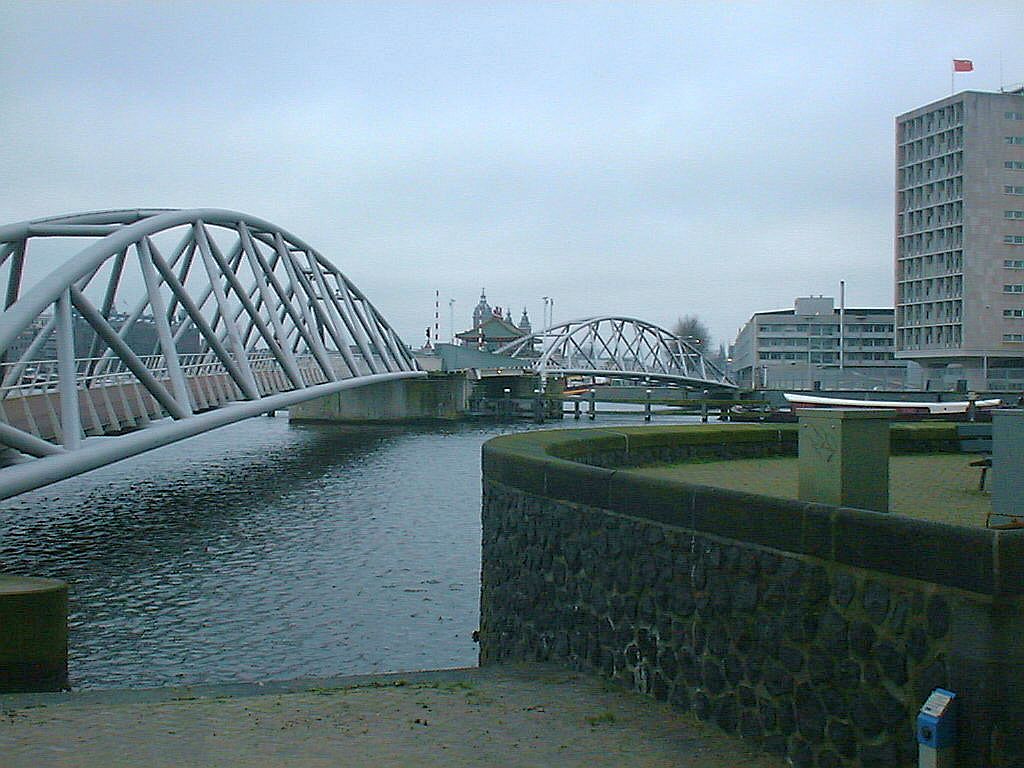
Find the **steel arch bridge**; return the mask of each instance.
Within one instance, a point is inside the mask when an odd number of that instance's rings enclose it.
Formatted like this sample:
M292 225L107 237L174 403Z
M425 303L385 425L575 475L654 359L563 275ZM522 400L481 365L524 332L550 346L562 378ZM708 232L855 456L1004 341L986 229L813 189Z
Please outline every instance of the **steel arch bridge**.
M532 370L542 377L575 375L658 381L696 388L721 388L734 389L738 386L694 346L661 327L640 319L615 316L599 316L555 325L519 339L499 349L495 353L525 360L532 359Z
M81 213L0 226L0 282L6 297L0 317L0 450L7 465L0 468L0 498L6 498L242 419L354 387L424 375L394 330L361 292L334 265L304 241L278 226L247 214L217 209L141 209ZM53 264L54 252L64 260L60 267L31 281L43 258Z

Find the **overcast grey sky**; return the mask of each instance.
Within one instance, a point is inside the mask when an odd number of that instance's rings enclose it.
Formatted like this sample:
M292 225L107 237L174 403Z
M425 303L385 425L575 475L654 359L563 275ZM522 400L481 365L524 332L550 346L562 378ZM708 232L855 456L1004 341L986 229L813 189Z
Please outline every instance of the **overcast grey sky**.
M1024 5L1013 2L727 3L58 3L0 1L0 224L73 211L125 207L219 207L243 211L282 225L319 249L367 294L409 343L418 346L433 315L434 289L442 292L441 335L448 335L448 298L455 298L457 331L465 328L483 285L492 304L510 305L517 320L524 304L538 326L544 296L554 296L556 321L602 313L635 315L668 326L683 313L702 316L718 341L729 342L752 311L789 306L796 295L837 294L839 280L846 279L848 305L892 304L893 116L949 93L951 58L971 58L976 72L957 76L957 89L995 90L1004 83L1024 82Z

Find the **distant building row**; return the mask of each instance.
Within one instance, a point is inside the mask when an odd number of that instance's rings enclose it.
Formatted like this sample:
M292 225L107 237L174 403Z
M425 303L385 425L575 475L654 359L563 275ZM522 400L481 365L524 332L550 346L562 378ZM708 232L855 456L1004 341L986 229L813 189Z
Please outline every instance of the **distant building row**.
M896 117L894 309L849 309L841 325L833 300L813 297L796 300L795 309L756 313L738 335L733 354L733 372L747 386L850 388L888 387L901 381L909 363L919 364L925 389L1016 390L1024 389L1024 87L1007 92L961 92Z
M731 368L740 386L755 388L830 389L899 389L906 384L907 362L896 360L894 354L894 310L890 308L837 308L833 298L820 296L796 298L794 308L755 313L739 332L733 350Z

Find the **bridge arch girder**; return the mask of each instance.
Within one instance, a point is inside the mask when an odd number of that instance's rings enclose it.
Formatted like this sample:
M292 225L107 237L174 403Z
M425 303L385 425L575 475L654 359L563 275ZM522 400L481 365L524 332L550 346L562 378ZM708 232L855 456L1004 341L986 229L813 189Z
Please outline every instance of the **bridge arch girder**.
M0 477L29 473L26 462L66 467L62 478L83 470L72 471L91 436L123 433L146 425L150 437L111 441L130 453L107 450L113 461L168 441L154 436L161 430L185 436L260 412L260 403L295 402L371 382L422 375L404 343L366 296L333 264L304 240L261 218L230 210L206 209L133 209L77 213L0 226L0 445L19 452L18 464L0 469ZM189 422L187 429L156 423L168 415L173 422ZM58 257L60 265L46 272L41 266Z
M495 353L522 359L534 359L533 371L543 377L566 375L597 375L615 378L662 381L693 387L736 388L736 384L693 345L654 323L634 317L602 315L557 324L516 340L499 349Z

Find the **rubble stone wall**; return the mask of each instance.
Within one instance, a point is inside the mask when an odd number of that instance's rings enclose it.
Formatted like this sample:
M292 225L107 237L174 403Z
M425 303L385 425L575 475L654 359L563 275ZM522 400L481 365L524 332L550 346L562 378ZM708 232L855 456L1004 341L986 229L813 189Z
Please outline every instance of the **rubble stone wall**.
M480 663L537 659L595 672L674 705L789 760L796 766L916 766L914 722L919 707L933 687L944 686L960 694L960 763L965 766L1021 765L1021 646L1022 539L1019 533L938 525L900 516L775 499L648 478L611 467L610 456L636 466L638 450L657 457L687 451L685 429L652 435L590 432L531 433L492 440L484 448L483 555ZM698 427L720 431L721 452L756 453L749 429ZM763 451L776 452L781 441L765 428ZM946 439L934 430L917 433L924 444ZM741 449L726 445L731 433L743 435ZM588 466L565 458L575 454L592 463Z

